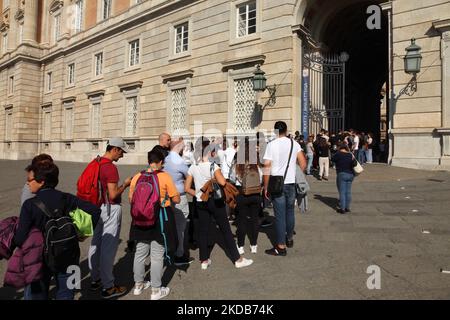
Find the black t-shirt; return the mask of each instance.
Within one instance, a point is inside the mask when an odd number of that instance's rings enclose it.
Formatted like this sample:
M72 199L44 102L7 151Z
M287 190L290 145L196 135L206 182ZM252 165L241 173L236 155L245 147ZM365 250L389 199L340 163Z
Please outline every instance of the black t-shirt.
M332 158L332 160L336 165L336 171L337 173L344 172L348 173L353 174L353 157L351 153L347 153L338 151Z

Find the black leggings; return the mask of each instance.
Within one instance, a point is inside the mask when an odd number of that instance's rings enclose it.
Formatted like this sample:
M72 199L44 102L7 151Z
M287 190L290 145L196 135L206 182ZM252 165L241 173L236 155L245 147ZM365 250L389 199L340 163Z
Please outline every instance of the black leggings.
M197 202L197 210L199 218L199 246L200 262L209 259L208 241L209 233L209 229L211 216L213 216L224 239L226 248L231 256L233 263L239 260L240 256L233 237L223 201L221 202L217 202L210 198L207 203L203 202Z
M257 244L257 241L259 229L259 222L258 224L259 213L261 206L261 196L258 194L246 196L240 194L237 198L237 238L239 247L243 247L245 243L245 236L248 234L249 239L252 246Z

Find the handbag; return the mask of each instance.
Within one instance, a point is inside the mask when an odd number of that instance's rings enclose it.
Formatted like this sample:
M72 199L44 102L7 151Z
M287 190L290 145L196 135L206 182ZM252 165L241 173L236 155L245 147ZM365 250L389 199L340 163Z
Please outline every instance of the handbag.
M210 169L212 182L213 188L213 199L215 200L219 200L223 199L223 192L221 188L217 182L215 182L214 173L214 163L211 163Z
M290 159L292 154L293 146L293 142L291 138L291 146L289 155L286 169L284 175L285 176L276 176L270 175L269 180L268 187L268 191L270 195L275 196L279 195L283 192L284 182L284 181L286 177L289 166Z
M364 170L360 163L353 157L353 170L355 174L356 175L357 175L361 174Z

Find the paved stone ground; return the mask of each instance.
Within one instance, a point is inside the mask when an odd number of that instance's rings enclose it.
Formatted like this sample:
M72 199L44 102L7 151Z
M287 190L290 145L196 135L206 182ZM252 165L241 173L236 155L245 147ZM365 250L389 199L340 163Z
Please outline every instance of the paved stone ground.
M353 183L353 198L352 213L340 216L333 209L337 202L337 193L335 183L335 172L331 170L330 182L318 181L311 176L310 209L307 214L296 213L296 232L294 248L289 250L287 257L276 257L265 255L263 250L270 247L274 232L272 227L262 228L259 238L259 253L251 255L247 247L245 256L255 259L254 265L244 269L236 269L217 244L212 253L212 265L207 271L201 271L198 261L198 250L191 251L191 255L197 259L189 267L182 269L167 268L163 281L173 290L168 299L428 299L450 299L450 274L440 273L441 268L450 270L450 173L439 171L422 171L392 167L381 164L366 165L366 171ZM20 191L25 180L23 169L27 161L0 161L2 183L0 187L0 218L18 214ZM118 284L128 285L129 293L120 299L136 299L133 295L132 256L124 251L128 234L130 220L128 203L124 200L124 211L120 245L114 270ZM61 175L59 189L74 193L76 180L85 165L59 162ZM88 289L89 280L86 256L89 240L82 244L81 264L83 280L81 292L77 293L77 299L98 299L99 295L90 293ZM378 265L381 269L381 290L369 290L365 284L369 276L366 272L369 265ZM9 288L0 288L0 299L21 299L23 294ZM118 167L122 178L137 171L140 167L123 165ZM3 279L6 264L3 259L0 263L0 278ZM136 298L149 299L149 291ZM429 234L421 233L424 228Z

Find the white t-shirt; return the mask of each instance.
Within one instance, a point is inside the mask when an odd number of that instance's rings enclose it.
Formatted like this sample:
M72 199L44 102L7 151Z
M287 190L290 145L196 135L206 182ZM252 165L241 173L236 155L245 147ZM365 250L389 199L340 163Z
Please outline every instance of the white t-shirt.
M230 147L225 150L223 154L223 158L221 160L221 169L225 179L229 179L230 169L232 165L233 160L236 153L236 151L235 149Z
M353 142L354 147L353 150L358 150L359 148L359 136L357 135L355 135Z
M200 163L191 165L188 171L188 175L192 176L194 181L195 187L196 197L198 202L202 202L201 197L202 193L201 189L212 177L210 169L211 165L211 162L202 162ZM214 172L220 169L218 165L214 163Z
M268 160L272 161L271 171L270 174L276 176L284 176L288 160L291 144L291 139L285 137L281 137L283 138L278 138L270 142L267 146L266 151L264 156L264 160ZM295 183L296 164L297 160L297 154L303 150L296 141L293 141L293 147L288 169L284 183L289 184Z

